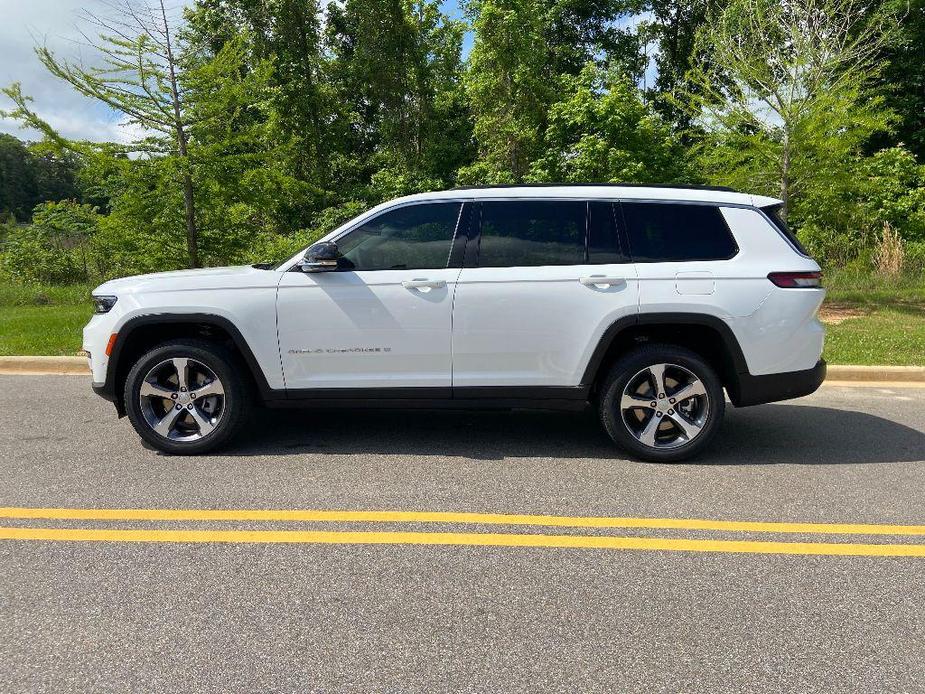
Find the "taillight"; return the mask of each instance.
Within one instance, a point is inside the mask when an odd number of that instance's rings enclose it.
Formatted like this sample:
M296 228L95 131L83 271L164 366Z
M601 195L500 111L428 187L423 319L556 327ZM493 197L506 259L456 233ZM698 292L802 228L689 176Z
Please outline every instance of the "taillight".
M773 272L768 275L768 279L777 286L783 288L822 288L822 273L818 271L812 272Z

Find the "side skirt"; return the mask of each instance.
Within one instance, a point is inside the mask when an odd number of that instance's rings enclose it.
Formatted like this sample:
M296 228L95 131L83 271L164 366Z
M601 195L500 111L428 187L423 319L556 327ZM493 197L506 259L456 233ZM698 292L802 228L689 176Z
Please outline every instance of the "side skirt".
M587 408L590 389L585 387L482 387L442 388L389 388L297 389L286 391L273 391L282 397L265 400L267 407L281 408L306 408L389 409L393 408L434 409L528 409L580 411Z

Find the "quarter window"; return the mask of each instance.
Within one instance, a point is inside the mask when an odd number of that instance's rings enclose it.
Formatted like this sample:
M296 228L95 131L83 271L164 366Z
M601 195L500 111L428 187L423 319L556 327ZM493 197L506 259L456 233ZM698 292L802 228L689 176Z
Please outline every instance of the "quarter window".
M452 243L460 213L461 203L432 203L406 206L383 213L337 240L338 248L342 255L340 268L347 270L360 270L442 269L447 267Z
M585 251L586 203L567 201L495 201L482 203L481 234L479 253L479 265L483 267L502 267L568 265L576 265L585 263Z
M635 261L642 262L723 260L734 256L738 249L719 208L711 205L668 203L634 203L622 203L631 253Z

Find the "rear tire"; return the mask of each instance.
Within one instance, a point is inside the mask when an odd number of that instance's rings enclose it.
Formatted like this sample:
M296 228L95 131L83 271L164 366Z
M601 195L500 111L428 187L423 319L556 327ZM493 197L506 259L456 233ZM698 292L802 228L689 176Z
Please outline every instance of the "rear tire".
M185 455L199 454L214 450L228 443L242 427L251 407L248 389L239 374L240 368L234 355L220 345L202 340L181 339L160 344L146 353L134 364L127 377L123 395L126 412L135 430L146 443L165 453Z
M619 359L612 367L601 389L598 404L599 415L605 430L613 441L639 459L654 462L675 462L691 458L707 448L722 422L725 405L722 383L713 368L697 354L684 348L667 344L653 344L637 347Z

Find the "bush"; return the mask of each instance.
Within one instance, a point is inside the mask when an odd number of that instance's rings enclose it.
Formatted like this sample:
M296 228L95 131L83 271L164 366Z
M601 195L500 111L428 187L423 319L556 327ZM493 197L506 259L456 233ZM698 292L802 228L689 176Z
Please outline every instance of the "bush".
M861 204L861 217L878 230L888 223L905 242L925 242L925 167L916 162L914 155L900 146L880 151L865 161L864 171L869 179L865 198Z
M925 275L925 242L911 242L905 245L905 267L908 274L914 274Z
M43 203L35 207L32 225L11 228L6 235L3 263L3 270L18 281L60 284L86 282L90 277L99 274L91 245L98 229L99 217L95 208L70 201Z
M883 230L874 255L874 259L878 272L884 276L894 278L899 276L902 272L905 258L904 247L901 238L888 222L883 225Z

